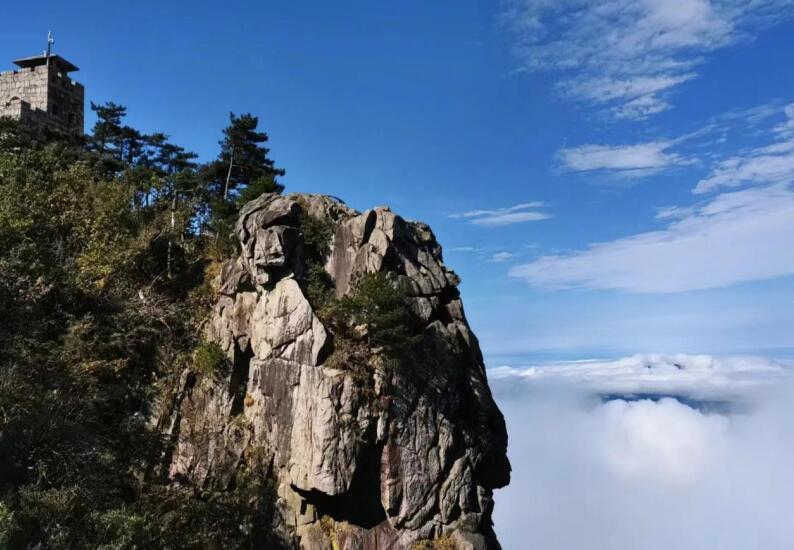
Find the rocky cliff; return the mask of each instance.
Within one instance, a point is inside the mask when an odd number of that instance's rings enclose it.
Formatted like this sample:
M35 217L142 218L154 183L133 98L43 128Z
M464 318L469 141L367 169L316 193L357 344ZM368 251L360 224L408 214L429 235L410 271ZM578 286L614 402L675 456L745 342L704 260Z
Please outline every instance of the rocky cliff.
M330 196L294 195L264 195L243 208L236 229L243 253L223 266L218 283L219 297L207 326L207 339L218 344L228 358L227 367L208 377L186 372L167 423L175 443L168 474L177 482L221 489L238 483L237 474L250 460L264 460L275 487L275 511L272 528L284 547L310 549L401 549L441 547L437 540L461 549L498 549L492 528L493 490L509 483L510 467L506 457L507 438L503 418L491 396L478 344L467 323L457 287L460 279L443 265L441 249L428 225L404 220L384 207L358 213ZM399 292L408 312L402 345L391 345L372 336L379 329L353 311L346 318L326 313L357 292L357 285L374 273ZM327 293L317 292L317 285L327 284Z

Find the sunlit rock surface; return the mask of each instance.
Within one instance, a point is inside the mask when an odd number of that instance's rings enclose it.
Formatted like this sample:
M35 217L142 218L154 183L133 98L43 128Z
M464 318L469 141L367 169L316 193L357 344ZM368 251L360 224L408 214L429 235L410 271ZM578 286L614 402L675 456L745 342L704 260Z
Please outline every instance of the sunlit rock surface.
M493 489L507 485L510 475L504 419L491 397L478 344L467 323L457 287L460 279L442 263L441 249L428 225L404 220L385 207L358 213L330 196L298 195L264 195L243 208L236 229L242 248L241 257L224 265L219 281L220 295L207 327L207 338L223 347L232 366L228 375L196 381L187 376L174 408L173 435L176 442L169 474L176 481L220 488L229 487L252 448L268 454L277 488L277 512L272 529L282 534L284 547L311 549L409 549L419 541L449 536L460 549L499 549L492 527ZM363 384L348 370L323 366L333 349L332 336L319 319L299 284L306 268L300 218L307 215L325 221L334 230L325 269L333 280L335 296L344 296L361 273L392 272L408 291L411 308L425 334L407 364L394 370L381 369L376 349L371 359L373 384Z

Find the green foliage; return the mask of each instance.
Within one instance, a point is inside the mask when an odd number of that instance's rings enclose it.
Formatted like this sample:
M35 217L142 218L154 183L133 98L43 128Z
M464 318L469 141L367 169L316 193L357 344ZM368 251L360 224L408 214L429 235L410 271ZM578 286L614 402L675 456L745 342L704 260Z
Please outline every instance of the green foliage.
M388 370L400 369L406 362L411 351L421 340L421 333L408 304L407 292L398 280L386 273L363 274L354 284L350 293L342 298L328 298L323 307L318 310L318 315L333 336L333 351L324 363L326 367L351 371L364 391L374 400L374 368L378 366ZM379 401L375 405L380 406L385 404Z
M349 294L341 298L329 298L317 312L324 325L332 334L333 350L323 363L325 367L349 371L366 397L377 410L389 407L390 399L387 392L378 398L375 392L375 370L381 370L388 373L405 367L414 349L422 340L422 332L409 306L407 289L402 285L400 279L388 273L363 274L355 281ZM391 377L387 376L383 379L388 382Z
M122 126L122 121L126 114L126 107L110 102L103 105L98 105L91 101L90 106L96 115L97 119L91 134L90 144L92 148L101 154L105 153L109 148L114 147L119 151L120 156L122 137L125 132Z
M214 490L199 490L171 487L152 487L140 497L132 512L143 518L145 542L137 547L197 549L264 548L281 548L281 542L275 534L269 531L275 512L276 490L268 474L269 454L263 449L254 447L247 450L245 466L237 471L232 488L224 491Z
M261 195L267 193L281 193L285 187L277 182L275 173L261 176L252 180L246 185L241 188L237 194L235 201L238 210L247 203L257 198ZM283 174L283 170L279 172Z
M276 179L285 175L285 170L275 167L274 161L269 158L269 149L263 145L269 140L267 133L258 131L259 119L251 114L236 115L231 112L229 125L223 131L224 138L220 141L221 150L218 159L202 167L201 174L208 208L205 223L207 230L214 235L213 250L216 257L222 259L233 256L239 250L233 230L239 209L246 203L264 193L281 193L284 188Z
M152 527L144 515L126 507L117 509L104 510L91 513L87 522L92 529L98 542L96 546L97 550L130 550L143 547L148 535L147 531Z
M132 550L142 548L217 549L258 547L275 548L275 544L267 545L274 537L268 531L274 511L275 494L273 486L263 481L264 475L250 481L243 473L237 488L226 491L195 491L183 488L150 487L133 502L116 508L97 509L74 488L44 491L23 491L18 513L6 512L0 505L0 543L6 544L2 548L33 548L34 537L42 534L47 548L59 549ZM23 526L16 523L16 514L23 517Z
M299 222L304 244L304 252L308 263L319 265L324 265L327 260L330 253L330 246L333 235L333 225L326 220L312 216L302 211Z
M8 548L20 537L20 530L14 513L10 507L1 501L0 502L0 548Z
M316 311L325 307L332 298L333 281L324 268L330 253L330 247L333 236L333 226L327 221L302 212L299 220L300 228L303 238L305 263L306 269L302 282L307 298Z
M125 109L118 105L95 106L99 119L94 134L84 139L31 129L0 119L0 482L0 548L100 549L143 548L250 548L255 537L264 536L254 528L271 505L263 474L241 473L236 490L207 493L169 487L160 476L166 441L145 422L151 405L160 394L169 394L185 367L212 374L225 359L217 346L199 344L199 329L214 299L208 280L215 237L205 231L211 195L192 154L169 142L164 134L145 135L123 124Z
M307 263L303 283L305 290L306 297L315 310L324 309L333 298L333 280L327 272L323 265L314 263Z
M366 342L367 347L381 349L390 357L401 357L417 338L413 327L415 323L407 302L407 291L401 284L387 273L363 274L355 283L351 292L346 296L330 302L321 312L323 319L331 328L335 337L340 337L345 340Z
M196 349L193 356L193 365L196 372L204 376L210 377L217 373L226 362L227 358L223 350L215 342L206 342L199 345Z
M221 150L217 163L223 177L223 189L218 188L218 196L223 191L224 199L229 191L234 191L241 187L250 187L263 192L281 192L284 188L276 182L276 178L285 174L283 169L276 168L274 162L268 157L269 149L263 145L269 140L267 133L258 131L259 119L251 114L236 115L231 112L229 126L223 130L224 138L220 143Z
M212 235L208 251L213 258L221 261L236 256L239 252L239 242L234 230L238 210L235 203L218 198L214 198L209 201L211 213L211 217L208 223L208 228Z

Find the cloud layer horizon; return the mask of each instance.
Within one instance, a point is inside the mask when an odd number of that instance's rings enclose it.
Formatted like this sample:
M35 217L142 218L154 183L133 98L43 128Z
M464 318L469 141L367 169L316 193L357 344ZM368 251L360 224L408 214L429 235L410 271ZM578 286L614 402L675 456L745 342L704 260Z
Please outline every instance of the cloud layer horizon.
M794 392L789 365L758 358L715 359L709 356L663 356L648 353L611 362L578 362L526 369L493 369L490 374L497 398L506 416L510 438L509 454L515 469L511 485L496 494L495 526L504 547L555 550L615 548L637 550L704 550L791 549L794 545L794 435L788 421L794 411ZM753 405L733 412L713 412L672 397L634 399L645 390L742 401ZM630 399L598 399L603 390L632 390Z

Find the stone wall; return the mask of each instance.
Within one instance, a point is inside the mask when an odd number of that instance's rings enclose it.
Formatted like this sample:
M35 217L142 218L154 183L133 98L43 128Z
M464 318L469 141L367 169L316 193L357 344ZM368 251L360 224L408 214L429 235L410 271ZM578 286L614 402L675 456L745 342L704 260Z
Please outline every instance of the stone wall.
M72 80L52 64L50 67L42 66L0 73L0 117L6 116L27 121L34 124L44 124L60 130L75 131L80 133L84 132L84 89L82 85Z
M47 105L48 72L46 66L37 68L12 71L0 73L0 116L19 116L22 110L19 104L24 102L28 104L30 108L47 111Z

